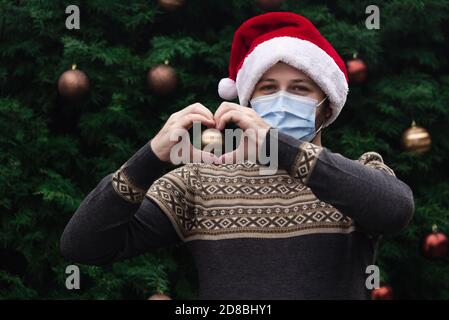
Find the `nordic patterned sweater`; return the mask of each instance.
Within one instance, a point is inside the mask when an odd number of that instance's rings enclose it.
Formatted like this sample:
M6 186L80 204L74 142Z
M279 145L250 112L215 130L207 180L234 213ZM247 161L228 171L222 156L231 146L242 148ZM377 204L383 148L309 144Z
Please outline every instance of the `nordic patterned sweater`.
M274 175L259 175L259 164L247 161L242 163L222 165L191 163L176 168L156 158L148 142L115 172L105 176L83 201L64 230L60 244L63 255L69 260L84 264L103 265L172 245L184 244L192 254L199 275L199 299L369 299L369 292L365 286L367 266L375 262L376 249L382 235L400 232L410 222L414 211L412 190L393 173L378 153L368 152L353 160L311 143L298 140L279 132L278 137L279 168Z

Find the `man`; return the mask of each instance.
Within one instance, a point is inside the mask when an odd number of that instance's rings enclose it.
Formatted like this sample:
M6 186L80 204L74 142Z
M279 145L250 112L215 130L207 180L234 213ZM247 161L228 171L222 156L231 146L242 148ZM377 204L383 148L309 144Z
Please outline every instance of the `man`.
M348 89L345 65L333 48L306 18L292 13L274 12L251 18L236 31L231 52L230 77L219 82L219 93L222 98L233 99L238 95L240 104L223 102L214 114L200 103L193 104L172 115L160 131L119 169L105 177L85 199L68 224L61 238L61 250L68 259L87 264L106 264L170 245L183 243L189 248L195 260L199 277L200 299L368 299L370 294L365 285L366 267L374 263L376 247L382 235L400 231L409 223L414 211L413 195L409 187L395 176L379 154L369 151L356 160L348 159L321 146L321 130L334 121L344 105ZM278 170L274 174L260 175L260 163L249 161L235 162L237 154L247 147L242 143L236 151L217 158L193 147L191 153L212 159L214 163L188 163L163 175L163 169L170 165L170 151L176 143L169 138L174 130L190 128L194 121L222 130L227 122L233 122L244 131L254 130L258 132L257 145L268 145L269 152L273 152L273 128L277 129Z

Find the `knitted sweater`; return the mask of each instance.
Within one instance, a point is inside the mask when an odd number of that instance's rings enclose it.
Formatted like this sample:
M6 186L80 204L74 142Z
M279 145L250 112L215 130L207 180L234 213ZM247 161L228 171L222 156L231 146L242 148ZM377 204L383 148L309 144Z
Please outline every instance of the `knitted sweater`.
M115 172L108 175L88 194L67 225L61 238L61 251L67 259L81 263L102 265L175 244L184 244L193 255L199 278L199 299L368 299L369 293L365 286L367 266L375 262L376 249L382 235L399 232L410 222L414 209L412 190L393 173L378 153L368 152L353 160L311 143L298 140L279 132L278 137L279 168L275 174L259 175L260 165L249 161L241 163L220 165L193 163L174 168L159 160L148 143Z

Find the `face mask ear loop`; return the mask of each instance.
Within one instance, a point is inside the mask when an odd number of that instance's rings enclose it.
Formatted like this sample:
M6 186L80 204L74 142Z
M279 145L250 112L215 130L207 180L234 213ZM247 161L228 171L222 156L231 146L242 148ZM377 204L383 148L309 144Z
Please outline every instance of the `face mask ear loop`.
M314 134L313 138L311 139L312 141L323 128L325 122L323 122L320 126L319 128ZM317 104L317 107L321 105L327 98L327 95L322 101Z
M315 137L323 128L323 124L324 125L323 123L315 133Z
M324 121L320 126L319 128L314 134L312 138L312 139L309 140L312 141L318 134L323 128L323 127L325 123Z
M327 100L328 97L326 96L323 100L316 105L316 107L318 107L326 100Z

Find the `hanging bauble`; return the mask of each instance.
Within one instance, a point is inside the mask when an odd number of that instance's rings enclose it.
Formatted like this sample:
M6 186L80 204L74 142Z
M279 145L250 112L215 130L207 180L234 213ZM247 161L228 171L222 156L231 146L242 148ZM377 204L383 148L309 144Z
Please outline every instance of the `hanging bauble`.
M147 299L148 300L173 300L170 297L162 293L156 293L154 294Z
M222 132L217 129L213 128L208 128L202 132L201 138L201 142L202 148L203 148L208 145L210 149L212 147L217 148L222 149L224 136Z
M353 59L347 61L347 69L348 75L350 82L359 84L365 82L367 78L367 74L368 72L366 63L361 59L357 57L357 53L353 54Z
M169 65L167 59L164 64L157 65L149 70L147 77L147 81L149 89L153 92L157 94L164 95L173 92L177 85L178 79L175 69Z
M423 253L425 257L432 259L444 258L448 254L449 250L449 242L447 236L443 233L438 231L437 225L432 225L432 232L425 237L423 245Z
M72 69L64 72L60 77L58 81L58 90L61 95L66 98L71 99L77 99L81 98L85 96L89 90L90 85L89 80L85 73L81 71L76 69L76 64L72 64Z
M256 5L257 3L258 7L265 11L274 11L279 10L284 1L285 0L256 0Z
M169 11L175 11L182 7L184 5L185 1L186 0L158 0L158 3L164 10Z
M426 152L430 149L431 145L431 138L429 132L424 128L417 126L415 121L413 121L410 128L405 131L402 136L401 142L403 149L409 152L416 154L421 154Z
M380 287L372 290L371 293L371 299L374 300L392 300L393 298L393 291L391 287L387 285L384 285Z

